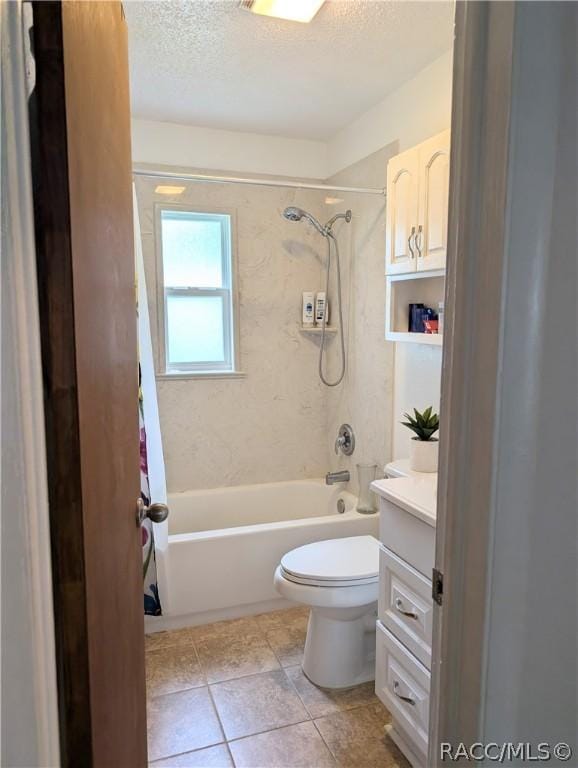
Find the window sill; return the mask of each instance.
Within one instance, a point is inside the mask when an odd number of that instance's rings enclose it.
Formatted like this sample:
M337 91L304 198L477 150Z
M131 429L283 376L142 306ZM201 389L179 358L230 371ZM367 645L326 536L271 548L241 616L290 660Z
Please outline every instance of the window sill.
M194 372L184 371L182 372L156 373L156 380L201 380L205 379L209 380L218 379L241 379L246 377L246 373L237 371L224 371L202 372Z

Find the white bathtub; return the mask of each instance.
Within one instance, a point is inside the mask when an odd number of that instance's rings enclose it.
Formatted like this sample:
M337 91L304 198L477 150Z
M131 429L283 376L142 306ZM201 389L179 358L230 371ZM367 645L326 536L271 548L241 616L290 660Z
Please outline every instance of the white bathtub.
M180 493L169 495L169 532L167 558L167 597L165 609L167 627L196 623L271 609L274 600L283 605L273 585L273 575L282 555L291 549L310 542L332 538L378 533L378 515L362 515L355 511L356 498L338 486L327 487L323 480L304 480ZM338 499L345 501L345 513L338 514Z

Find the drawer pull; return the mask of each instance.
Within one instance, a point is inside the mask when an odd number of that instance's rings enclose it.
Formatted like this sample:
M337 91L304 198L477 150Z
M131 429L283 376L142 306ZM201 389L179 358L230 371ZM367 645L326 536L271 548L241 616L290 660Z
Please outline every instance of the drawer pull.
M407 697L399 693L398 694L399 684L396 680L394 683L393 690L395 696L404 702L409 704L415 707L415 700L410 697Z
M406 611L400 598L395 599L395 608L402 614L407 617L417 620L418 616L416 612L410 611Z

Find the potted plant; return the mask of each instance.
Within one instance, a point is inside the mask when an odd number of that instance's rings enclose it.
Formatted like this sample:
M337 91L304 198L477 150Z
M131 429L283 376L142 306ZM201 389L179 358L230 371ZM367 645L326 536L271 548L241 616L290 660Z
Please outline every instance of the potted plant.
M433 435L439 430L439 418L437 413L432 413L433 409L431 405L421 413L414 407L414 416L404 413L405 422L400 422L415 433L410 443L410 469L420 472L436 472L438 463L438 439Z

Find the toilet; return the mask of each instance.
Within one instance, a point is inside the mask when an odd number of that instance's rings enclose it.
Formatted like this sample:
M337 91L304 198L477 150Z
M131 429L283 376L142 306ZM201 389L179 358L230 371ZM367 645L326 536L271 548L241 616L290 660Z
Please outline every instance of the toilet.
M274 581L277 590L284 598L311 607L302 667L305 674L316 685L326 688L346 688L375 679L375 627L378 593L379 557L379 543L372 535L327 540L304 545L285 554L275 572Z

